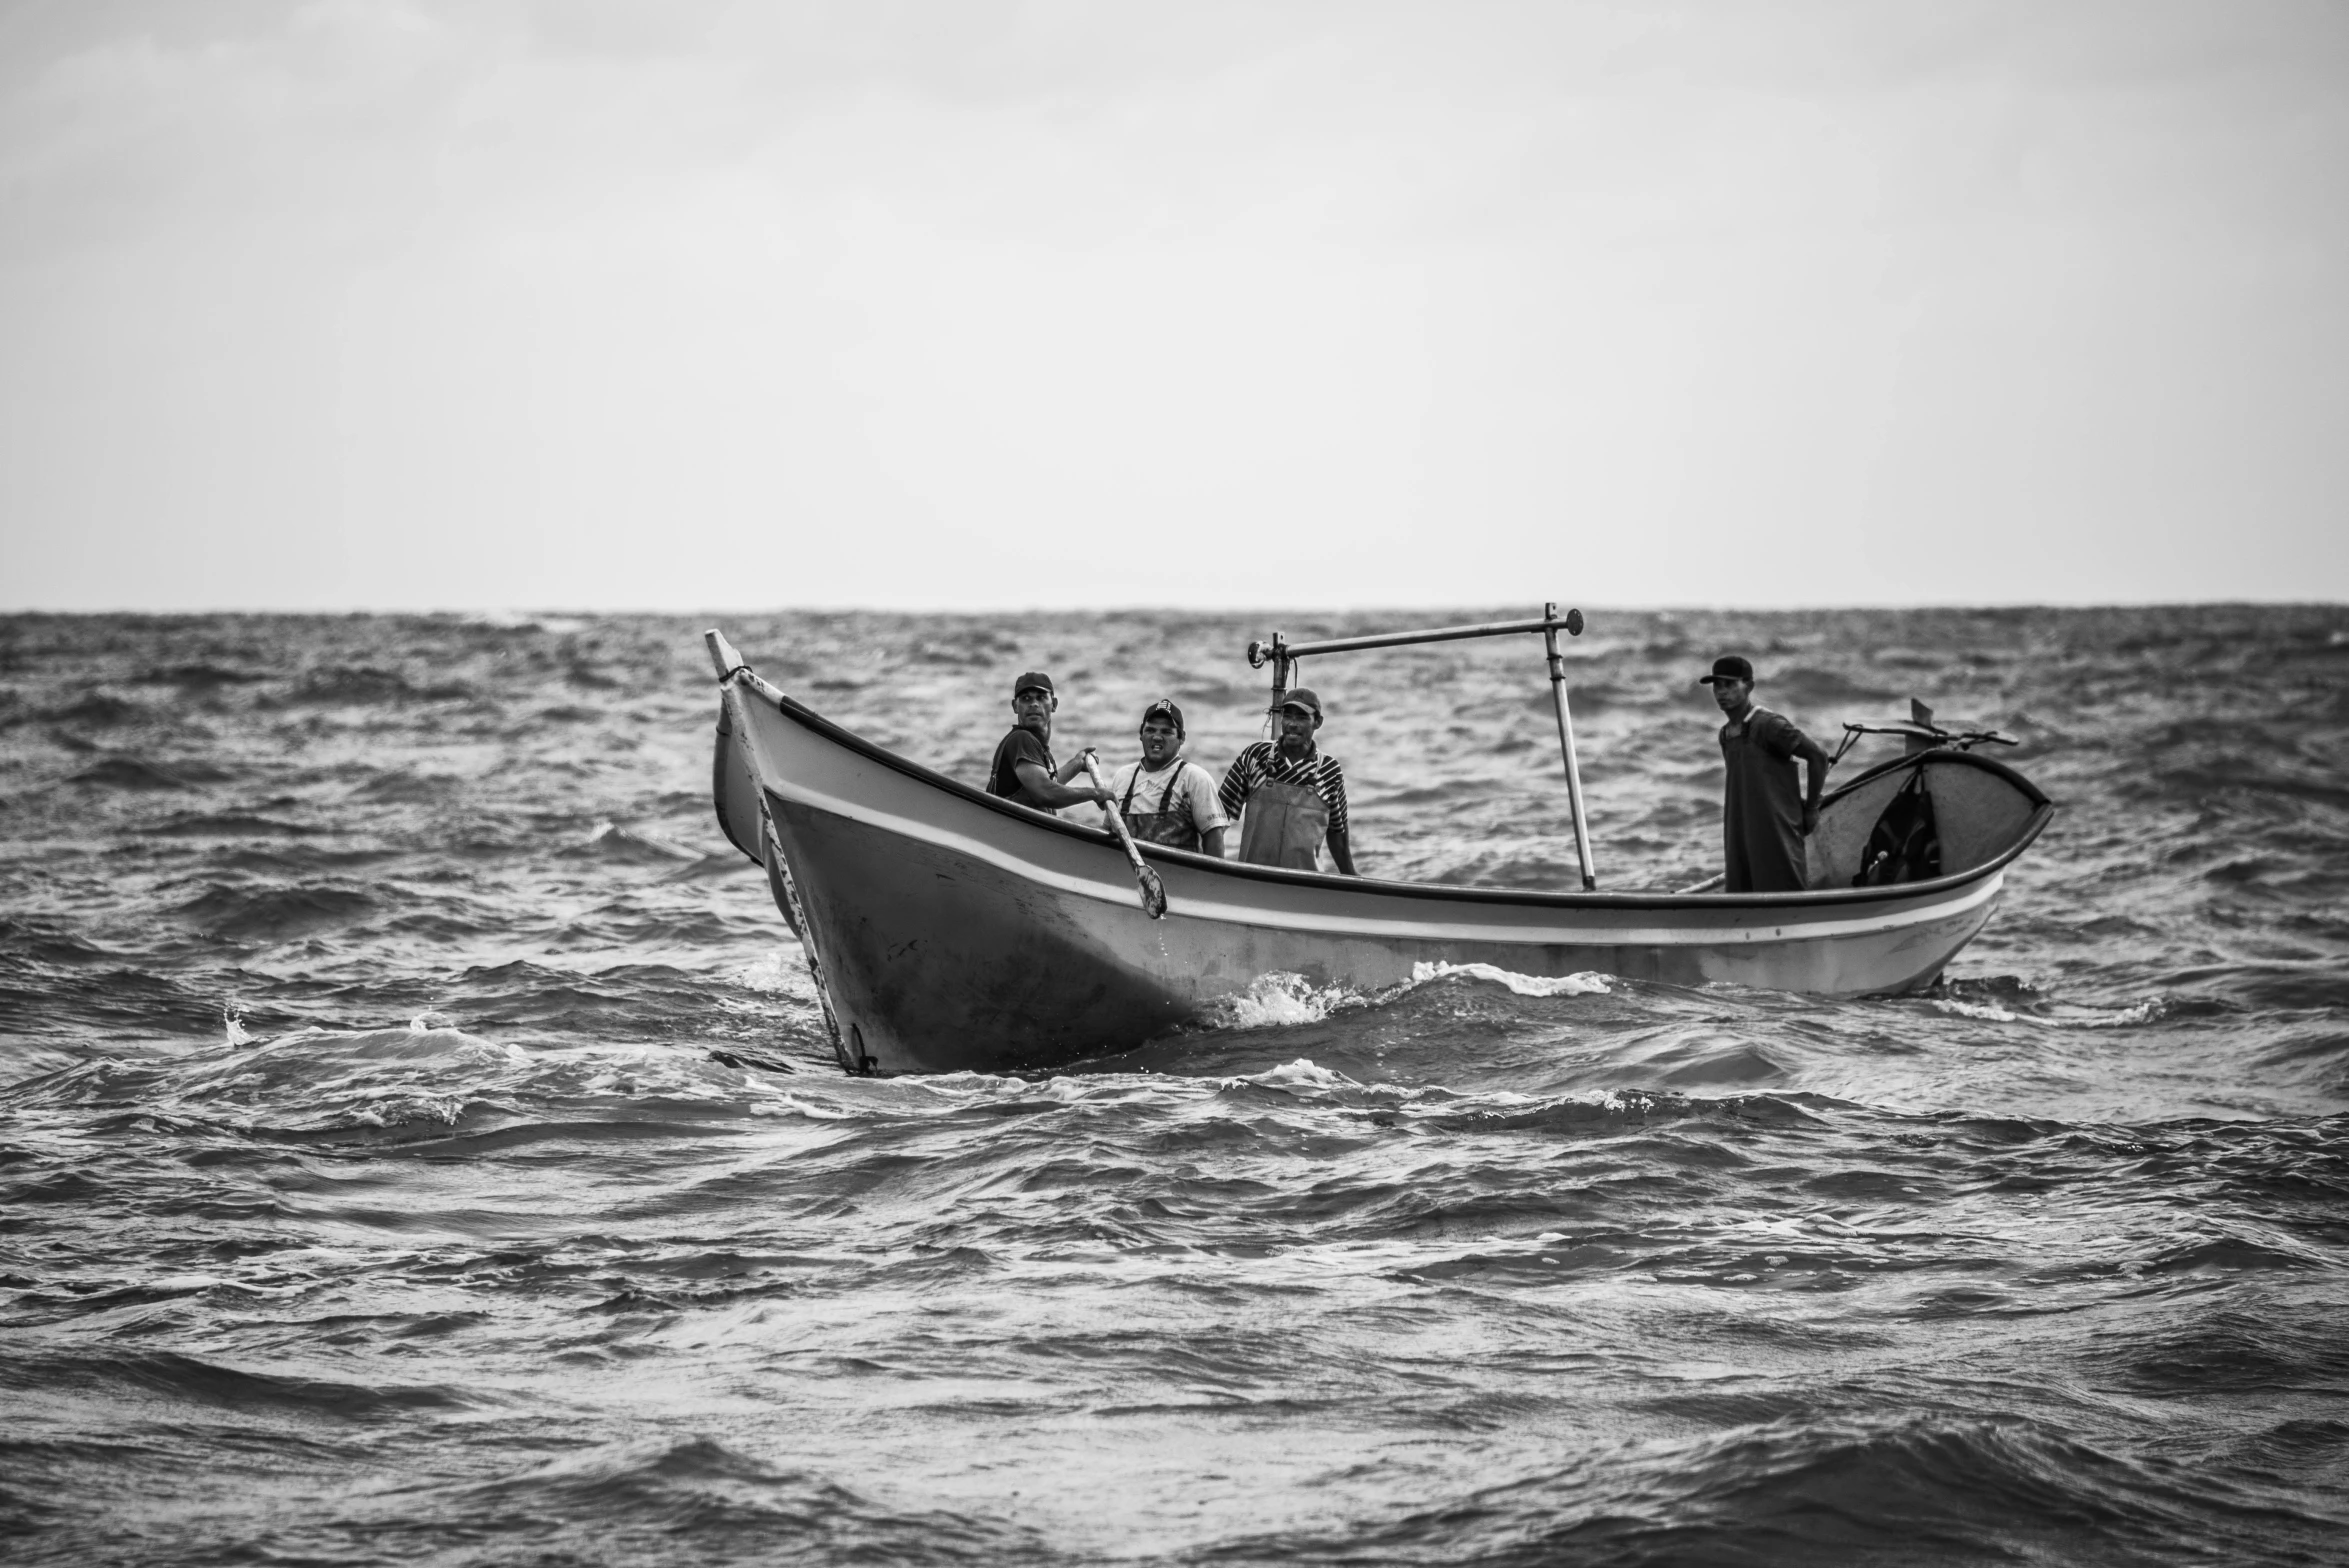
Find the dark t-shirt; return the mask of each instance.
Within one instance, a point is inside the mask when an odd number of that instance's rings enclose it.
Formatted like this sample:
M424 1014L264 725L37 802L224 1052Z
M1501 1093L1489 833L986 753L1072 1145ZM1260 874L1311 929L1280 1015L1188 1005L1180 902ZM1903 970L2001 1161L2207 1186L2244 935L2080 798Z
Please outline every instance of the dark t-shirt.
M1016 772L1020 762L1032 762L1042 767L1048 776L1057 776L1057 766L1047 746L1031 730L1015 726L999 744L994 755L986 788L988 793L1007 798L1042 809L1052 809L1027 795Z

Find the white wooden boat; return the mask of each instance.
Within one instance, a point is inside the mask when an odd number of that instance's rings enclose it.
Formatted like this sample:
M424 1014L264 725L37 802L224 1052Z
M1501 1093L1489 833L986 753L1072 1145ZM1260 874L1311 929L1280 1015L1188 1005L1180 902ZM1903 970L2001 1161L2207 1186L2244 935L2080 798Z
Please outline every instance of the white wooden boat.
M1719 982L1836 996L1902 993L1928 986L1992 915L2008 867L2046 826L2054 807L2013 769L1967 752L1935 751L1882 764L1833 794L1823 808L1812 891L1774 895L1524 890L1409 884L1248 865L1152 845L1140 851L1165 886L1166 917L1145 915L1125 850L1109 832L1015 804L916 764L837 726L751 672L721 635L708 634L723 693L713 781L718 819L730 842L766 868L776 903L806 948L842 1065L857 1073L1036 1069L1130 1047L1173 1028L1273 972L1368 993L1411 980L1416 966L1486 964L1537 978L1587 972L1687 985ZM1877 816L1914 770L1922 769L1940 818L1941 876L1893 886L1849 886Z

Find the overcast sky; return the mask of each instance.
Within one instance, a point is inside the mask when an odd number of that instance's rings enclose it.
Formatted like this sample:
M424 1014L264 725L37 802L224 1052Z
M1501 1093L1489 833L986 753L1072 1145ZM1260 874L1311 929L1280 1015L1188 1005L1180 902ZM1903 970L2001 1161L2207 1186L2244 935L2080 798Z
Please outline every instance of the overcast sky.
M0 2L0 606L57 608L1222 605L1803 604L2349 597L2349 4L2046 3L1107 3L401 0Z

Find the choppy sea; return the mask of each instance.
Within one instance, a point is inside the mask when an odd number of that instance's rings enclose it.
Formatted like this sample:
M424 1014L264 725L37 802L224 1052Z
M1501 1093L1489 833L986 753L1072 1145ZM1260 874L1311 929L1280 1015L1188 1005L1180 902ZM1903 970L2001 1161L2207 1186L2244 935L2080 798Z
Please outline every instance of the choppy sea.
M1602 883L1674 886L1714 867L1718 717L1689 679L1731 648L1762 666L1761 697L1822 737L1923 701L2021 740L2009 759L2062 805L1989 927L1930 995L1874 1002L1459 971L1380 995L1326 993L1281 976L1164 1040L1045 1076L849 1079L835 1071L799 949L709 814L712 677L691 619L4 617L0 642L0 1557L12 1564L991 1564L2338 1563L2349 1561L2349 609L2335 606L1750 615L1593 612L1570 663ZM927 763L978 779L1022 667L1052 669L1065 695L1055 740L1124 758L1143 701L1175 695L1210 768L1257 734L1264 681L1239 651L1278 625L1296 639L1475 613L1367 616L734 616L721 622L761 671L828 714ZM1356 853L1371 876L1571 886L1573 857L1537 645L1515 638L1309 666L1353 787Z

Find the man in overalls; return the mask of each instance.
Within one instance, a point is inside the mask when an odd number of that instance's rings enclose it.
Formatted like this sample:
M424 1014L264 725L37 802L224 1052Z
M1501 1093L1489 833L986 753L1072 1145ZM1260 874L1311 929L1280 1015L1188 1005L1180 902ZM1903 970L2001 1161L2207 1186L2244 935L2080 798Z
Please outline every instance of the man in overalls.
M1782 715L1751 702L1755 678L1751 663L1739 655L1719 657L1698 684L1711 686L1716 703L1728 720L1718 732L1726 769L1724 816L1725 892L1799 892L1807 886L1805 840L1816 828L1828 759L1824 751ZM1798 785L1795 762L1798 757L1808 766L1807 795Z
M1015 723L997 748L990 766L987 792L1044 811L1093 802L1108 805L1110 798L1106 791L1088 785L1069 788L1068 781L1082 772L1089 749L1080 751L1068 764L1056 764L1048 745L1058 700L1049 674L1035 670L1017 676L1011 704Z
M1204 770L1180 754L1186 731L1182 711L1173 700L1162 697L1145 708L1139 730L1142 758L1120 770L1110 781L1108 790L1134 839L1222 857L1228 820L1220 808L1215 781Z
M1301 688L1288 692L1277 712L1276 742L1256 742L1243 750L1227 772L1218 798L1226 814L1242 818L1240 861L1309 870L1318 869L1318 852L1325 841L1339 873L1357 875L1351 856L1344 776L1338 760L1318 752L1314 736L1323 721L1321 702L1311 689Z

